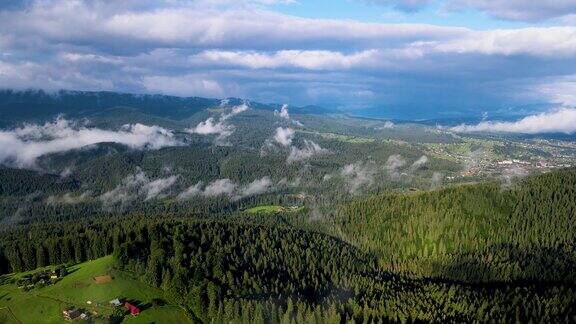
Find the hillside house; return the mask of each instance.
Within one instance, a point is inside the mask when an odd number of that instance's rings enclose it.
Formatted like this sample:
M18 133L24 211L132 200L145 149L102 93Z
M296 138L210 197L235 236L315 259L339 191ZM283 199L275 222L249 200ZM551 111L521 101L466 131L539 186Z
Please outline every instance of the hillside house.
M77 309L73 308L68 308L70 309L65 309L63 312L63 316L65 320L71 321L81 316L81 312Z
M136 306L127 302L124 305L125 308L129 311L131 315L135 316L139 315L140 311L140 309Z
M111 303L109 304L115 307L118 307L122 305L121 301L117 298L117 299L112 300L108 303Z

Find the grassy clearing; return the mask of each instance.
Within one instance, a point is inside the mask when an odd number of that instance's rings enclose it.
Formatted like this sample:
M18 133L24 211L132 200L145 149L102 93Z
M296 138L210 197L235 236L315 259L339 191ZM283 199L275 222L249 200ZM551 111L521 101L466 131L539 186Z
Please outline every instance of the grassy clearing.
M371 138L355 136L343 135L334 133L322 132L315 132L301 131L302 133L306 133L318 135L324 139L338 141L346 143L357 144L362 144L371 143L375 142L375 139Z
M285 209L283 206L273 205L261 205L263 206L258 206L251 208L247 209L246 212L250 214L272 214L279 213L285 211Z
M250 208L245 210L246 213L251 214L267 214L288 213L300 211L304 207L293 206L287 207L276 205L260 205L262 206L258 206Z
M15 319L16 323L65 323L61 314L63 309L68 306L73 306L87 310L100 315L108 315L114 313L114 308L108 305L109 301L118 297L133 301L140 304L142 311L138 317L126 316L123 321L127 323L148 323L152 322L165 323L190 323L184 310L175 305L170 305L170 299L161 290L153 288L122 273L111 271L112 257L108 256L69 268L70 273L60 281L53 285L25 292L19 289L13 284L6 284L0 285L0 323L12 323L7 320L11 314ZM161 298L169 303L165 306L150 306L153 298ZM111 281L104 283L97 283L94 277L111 276Z

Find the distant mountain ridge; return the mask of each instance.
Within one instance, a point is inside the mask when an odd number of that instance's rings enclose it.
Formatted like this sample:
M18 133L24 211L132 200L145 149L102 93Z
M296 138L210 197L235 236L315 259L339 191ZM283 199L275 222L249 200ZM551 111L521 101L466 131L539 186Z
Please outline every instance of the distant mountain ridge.
M82 118L100 112L107 109L120 107L133 108L143 113L173 120L183 120L205 109L219 106L223 99L195 97L183 97L155 94L134 94L105 91L94 92L88 91L76 91L62 90L51 93L40 90L26 90L22 91L3 89L0 93L0 126L5 126L21 122L46 120L60 114L75 118ZM227 98L228 104L233 105L249 102L252 108L270 111L280 109L281 104L265 104L237 98ZM323 114L331 111L319 106L291 107L289 112L297 114Z

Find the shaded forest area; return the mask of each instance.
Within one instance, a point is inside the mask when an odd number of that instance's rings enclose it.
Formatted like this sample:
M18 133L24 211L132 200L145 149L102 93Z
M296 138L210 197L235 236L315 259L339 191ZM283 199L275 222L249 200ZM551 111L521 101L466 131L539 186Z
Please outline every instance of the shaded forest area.
M290 319L300 321L318 318L325 322L351 320L360 322L378 319L405 320L436 320L471 321L475 319L509 321L537 318L553 321L567 321L575 317L576 288L570 285L554 284L504 284L472 285L440 280L410 279L380 269L376 258L334 237L285 227L202 221L155 220L136 217L121 223L107 222L53 226L49 235L46 231L32 230L12 233L3 240L4 258L18 271L44 264L73 263L113 253L118 268L129 272L153 286L159 287L169 292L199 320L218 319L226 320L261 319L274 323Z
M343 322L352 320L358 323L381 320L466 321L523 321L534 319L550 322L574 321L576 314L574 227L576 196L576 170L564 170L525 179L515 187L505 188L498 184L469 185L421 193L381 195L342 205L314 231L285 223L264 224L256 218L222 217L217 220L132 214L124 217L42 223L12 227L1 234L0 243L2 273L28 270L45 265L74 263L113 254L117 267L154 286L169 292L199 321L248 319L273 323L286 322Z

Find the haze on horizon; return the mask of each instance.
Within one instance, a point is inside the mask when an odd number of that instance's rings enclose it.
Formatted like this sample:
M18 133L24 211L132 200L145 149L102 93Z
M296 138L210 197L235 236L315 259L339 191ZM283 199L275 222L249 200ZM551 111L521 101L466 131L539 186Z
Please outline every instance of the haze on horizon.
M0 88L23 89L32 88L157 93L181 96L238 97L264 102L325 106L343 111L402 118L456 117L461 116L521 116L558 111L576 105L576 4L570 0L556 0L528 4L524 1L488 0L358 0L310 1L306 0L128 1L121 2L66 0L14 0L0 3Z

